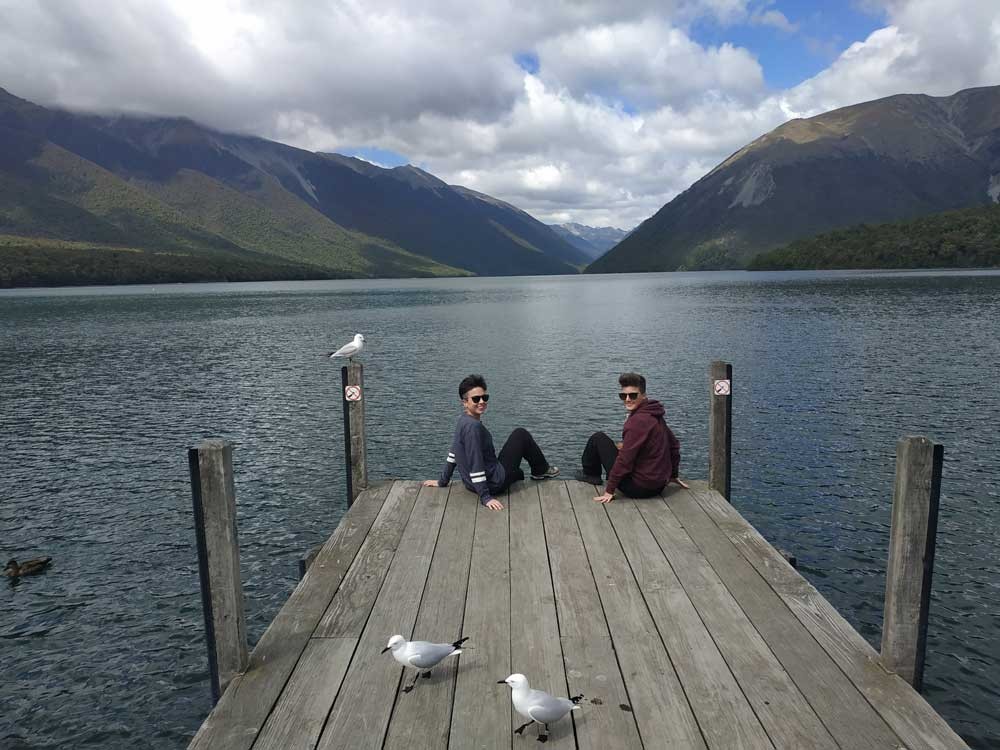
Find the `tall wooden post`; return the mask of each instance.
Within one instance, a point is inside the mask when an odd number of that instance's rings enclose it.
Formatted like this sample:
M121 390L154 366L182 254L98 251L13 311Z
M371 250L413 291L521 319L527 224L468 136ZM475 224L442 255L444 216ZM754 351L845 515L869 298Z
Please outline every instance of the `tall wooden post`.
M249 654L246 631L244 600L240 573L231 444L223 440L205 440L197 447L188 450L201 588L212 689L213 704L217 702L232 679L249 666Z
M925 653L929 603L935 551L943 452L943 447L924 437L904 437L897 443L897 459L892 511L890 541L881 647L881 659L886 668L900 675L917 690L921 690Z
M347 467L347 485L348 505L352 504L356 498L368 485L364 404L363 365L359 362L352 361L341 369L343 392L345 458Z
M709 487L723 495L728 502L731 498L731 433L732 411L732 365L722 361L712 361L709 370L710 406L709 425Z

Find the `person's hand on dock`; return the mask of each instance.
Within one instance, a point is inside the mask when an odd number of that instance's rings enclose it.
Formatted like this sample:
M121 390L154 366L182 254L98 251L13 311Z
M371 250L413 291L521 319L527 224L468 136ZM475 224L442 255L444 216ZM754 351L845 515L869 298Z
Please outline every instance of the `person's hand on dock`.
M599 503L606 504L612 502L614 498L614 493L603 492L603 494L594 498L594 501Z
M672 477L668 482L668 484L675 484L679 485L682 489L688 489L689 487L685 482L681 480L677 477Z
M504 506L498 500L494 499L490 499L484 506L494 511L500 511L504 509Z
M422 481L422 486L427 487L440 487L438 480L430 479Z

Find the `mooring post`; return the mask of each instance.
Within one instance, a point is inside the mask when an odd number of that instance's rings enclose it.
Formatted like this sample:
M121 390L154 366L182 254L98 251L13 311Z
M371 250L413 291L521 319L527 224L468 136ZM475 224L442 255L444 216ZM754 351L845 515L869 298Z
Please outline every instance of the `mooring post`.
M363 365L359 362L352 361L341 369L343 392L345 458L347 469L347 488L348 504L351 505L356 498L368 485L364 404Z
M709 487L723 495L727 501L731 501L731 443L732 399L732 365L722 361L712 361L709 370L710 406L709 425Z
M887 571L884 615L881 646L881 660L886 668L898 674L919 691L922 687L929 605L936 541L943 453L943 446L923 437L904 437L897 443L897 457L891 521L890 544Z
M212 689L213 704L217 703L225 689L234 677L245 671L249 664L249 654L246 631L244 600L240 573L231 444L227 441L214 439L204 441L197 447L188 450L201 588Z

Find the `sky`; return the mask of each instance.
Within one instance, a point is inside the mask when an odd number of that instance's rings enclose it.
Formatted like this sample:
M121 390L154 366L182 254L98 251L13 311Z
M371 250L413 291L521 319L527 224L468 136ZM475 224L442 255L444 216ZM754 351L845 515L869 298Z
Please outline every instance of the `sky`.
M739 148L788 120L900 92L946 96L964 88L1000 84L1000 0L0 0L0 87L39 104L88 111L188 117L219 130L253 134L312 150L354 154L385 167L411 163L444 179L509 201L544 222L632 228Z

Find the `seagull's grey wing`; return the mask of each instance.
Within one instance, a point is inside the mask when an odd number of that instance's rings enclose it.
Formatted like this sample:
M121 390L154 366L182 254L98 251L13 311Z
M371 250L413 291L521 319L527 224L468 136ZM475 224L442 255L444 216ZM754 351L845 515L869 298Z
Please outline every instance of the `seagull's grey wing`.
M556 721L564 716L573 708L574 704L569 700L565 698L556 697L542 691L533 691L527 714L534 720L543 723L548 723Z
M452 644L440 644L425 642L411 642L412 651L409 660L412 666L426 669L435 666L456 650Z
M349 357L354 355L358 351L358 347L353 342L345 345L332 354L331 357Z

